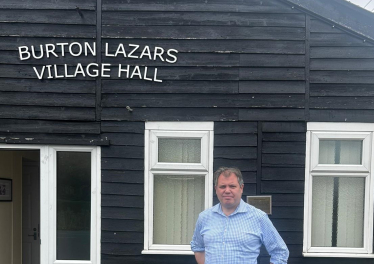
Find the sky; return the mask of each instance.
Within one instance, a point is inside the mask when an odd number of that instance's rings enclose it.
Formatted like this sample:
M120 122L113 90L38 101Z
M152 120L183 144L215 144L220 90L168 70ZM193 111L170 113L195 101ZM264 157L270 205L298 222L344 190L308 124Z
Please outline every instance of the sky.
M347 1L359 6L368 10L369 11L374 12L374 0L347 0Z

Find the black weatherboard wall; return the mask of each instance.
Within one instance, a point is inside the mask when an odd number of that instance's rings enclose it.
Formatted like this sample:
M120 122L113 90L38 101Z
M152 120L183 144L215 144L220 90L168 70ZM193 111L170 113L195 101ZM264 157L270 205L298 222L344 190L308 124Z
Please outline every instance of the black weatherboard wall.
M0 143L102 145L102 203L101 264L131 263L195 263L193 256L141 255L144 241L144 121L214 121L214 168L221 166L236 166L243 170L245 184L244 195L273 195L273 213L270 217L291 250L289 263L373 263L370 259L302 258L303 228L303 204L305 169L306 121L351 122L373 122L374 70L374 49L372 40L347 30L319 15L300 8L295 1L268 0L168 1L141 0L137 1L107 0L64 1L33 0L21 2L0 0ZM57 63L75 65L78 61L86 65L90 62L139 65L158 68L158 76L162 83L134 79L106 78L82 78L51 80L38 80L31 66ZM67 42L95 42L102 51L102 56L69 57L19 61L17 46ZM111 58L104 55L105 42L112 53L120 43L179 50L175 64L145 59ZM270 262L264 250L259 259L259 264Z

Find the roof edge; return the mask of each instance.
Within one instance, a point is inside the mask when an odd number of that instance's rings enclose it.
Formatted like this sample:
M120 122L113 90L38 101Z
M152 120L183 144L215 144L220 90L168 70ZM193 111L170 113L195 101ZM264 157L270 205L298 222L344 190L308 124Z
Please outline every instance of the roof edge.
M326 19L341 27L342 27L348 31L352 32L361 36L365 39L367 39L374 42L374 14L364 9L360 8L353 4L344 0L328 0L330 1L322 0L279 0L281 1L290 4L307 12L319 18Z

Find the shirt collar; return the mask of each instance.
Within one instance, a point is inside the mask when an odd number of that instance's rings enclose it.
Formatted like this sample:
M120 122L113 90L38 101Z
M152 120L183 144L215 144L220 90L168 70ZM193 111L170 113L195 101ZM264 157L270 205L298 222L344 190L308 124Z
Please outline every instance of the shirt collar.
M247 207L245 202L241 199L239 204L235 210L231 215L233 215L237 213L242 213L247 212ZM218 213L222 215L227 216L223 213L221 205L219 202L217 205L212 208L212 211L216 213Z

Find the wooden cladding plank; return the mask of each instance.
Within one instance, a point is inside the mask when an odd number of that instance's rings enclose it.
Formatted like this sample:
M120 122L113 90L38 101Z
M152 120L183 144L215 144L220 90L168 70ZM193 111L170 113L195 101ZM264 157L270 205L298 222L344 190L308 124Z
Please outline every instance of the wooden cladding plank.
M113 207L103 207L105 206L101 207L101 218L112 219L126 219L133 220L131 219L138 220L144 220L144 209L140 208L133 208Z
M143 134L125 133L103 133L102 135L110 140L112 145L123 145L140 146L144 146L144 136Z
M245 120L252 121L256 120L257 121L297 121L304 120L305 118L303 109L239 109L239 120L243 121Z
M156 77L157 80L167 81L168 80L202 80L200 81L209 80L224 80L226 81L231 80L231 81L239 79L239 68L223 67L157 67L157 75L155 72L155 67L148 67L146 76L143 69L141 70L141 74L143 77L152 78ZM111 67L111 79L127 79L127 72L122 72L120 77L118 77L119 66ZM130 70L129 76L133 72L134 68L133 66ZM121 66L123 70L127 70L126 66ZM138 79L138 77L136 76L133 78Z
M95 107L95 95L91 94L63 94L41 93L37 93L15 92L0 92L0 105L19 105L50 106L55 106L78 107Z
M179 95L171 94L104 94L102 98L102 107L124 107L128 106L135 107L234 107L248 107L246 108L254 107L258 108L262 107L273 108L303 108L304 104L304 95L280 95L242 94L232 95L228 94L224 95L202 94L183 94Z
M230 12L273 13L299 13L290 6L274 0L264 1L257 0L247 1L235 0L231 1L223 0L219 0L212 2L207 2L196 0L191 0L183 1L183 3L167 0L157 1L141 0L134 2L130 2L122 0L105 0L103 3L103 10L115 10L138 11L207 11L226 12Z
M313 121L318 122L367 122L371 123L374 119L374 115L372 110L346 110L342 109L336 110L329 110L311 109L310 112L310 121L313 122Z
M298 232L302 232L303 230L303 220L301 219L272 219L273 224L278 231L278 232L289 231Z
M200 12L175 12L171 11L167 12L156 12L112 11L104 11L102 15L102 21L103 25L130 25L137 26L172 25L204 26L208 25L219 26L260 26L267 27L271 26L282 27L305 27L305 14L274 14L270 13L266 14L262 14L256 13L248 15L247 13L231 12L204 12L203 14Z
M313 83L348 83L346 84L353 83L363 83L372 84L374 81L374 71L330 71L324 70L326 71L311 71L310 74L310 82Z
M122 255L136 255L140 254L144 247L144 243L135 244L134 241L133 243L127 244L107 243L101 243L101 253L103 254Z
M266 133L267 132L306 132L306 126L305 122L263 122L262 125L262 131Z
M144 158L144 147L142 146L110 146L102 149L102 157L106 157L125 158Z
M310 35L310 46L327 46L332 47L359 46L371 46L371 44L366 42L362 39L356 38L351 36L347 34L342 34L320 33L315 33L311 32Z
M366 97L340 97L334 96L336 97L311 97L310 100L310 108L319 109L374 109L374 97L364 96Z
M38 24L16 23L0 23L0 36L8 36L31 37L63 37L74 38L78 37L83 38L96 38L96 27L93 25L67 25L45 24Z
M145 93L149 94L158 93L171 93L175 94L179 93L216 94L227 94L238 93L238 81L227 81L223 80L219 81L177 81L179 80L171 81L163 81L162 83L154 82L146 82L142 80L102 80L102 90L103 94L108 93Z
M282 80L286 81L295 80L293 81L305 80L305 69L303 68L255 68L249 67L251 68L240 68L239 71L240 80L255 80L253 81L260 80L271 80L269 81Z
M144 160L142 159L130 159L110 158L102 158L102 169L111 170L144 170Z
M257 173L255 172L242 172L243 180L245 184L256 184Z
M294 133L290 132L286 133L263 133L263 141L284 142L283 141L297 142L298 141L305 142L306 140L306 134L305 132L301 133L296 133L296 130Z
M92 10L93 11L83 10L42 10L32 10L0 9L0 23L5 22L30 23L61 24L76 24L95 25L96 21L96 12Z
M30 119L53 120L65 120L72 121L76 120L87 121L95 121L95 108L58 107L51 107L29 106L10 106L0 105L0 118L25 119Z
M262 181L261 184L261 191L263 194L272 193L304 193L304 182L302 181ZM291 217L295 219L297 218L295 217ZM275 207L274 210L275 212Z
M241 134L248 133L252 134L257 133L257 122L215 122L214 125L214 133L215 135L226 134L230 134L228 135L235 134Z
M215 134L214 139L214 146L217 147L233 147L231 146L240 147L245 146L249 147L253 147L257 146L257 135L255 134L233 134L229 135L221 134Z
M257 159L257 148L255 147L238 147L234 146L236 147L215 147L214 150L214 157L217 158L238 159Z
M127 263L136 264L145 264L143 263L152 264L168 263L179 264L190 264L195 263L195 257L192 255L151 255L141 254L134 256L121 256L105 254L101 254L102 263L109 264Z
M305 55L287 55L265 54L240 54L240 66L261 67L303 67L305 66Z
M58 145L74 145L101 146L108 145L108 141L102 138L97 135L83 134L85 135L79 134L69 134L65 135L61 134L49 134L31 133L0 133L0 142L4 143L15 144L36 144L43 145L47 144Z
M282 237L286 244L291 244L302 245L303 239L303 232L290 232L282 231L284 232L280 232L281 237Z
M19 133L37 133L60 134L66 134L64 133L73 134L77 133L82 134L100 134L100 124L96 122L79 122L57 121L51 121L29 120L3 119L0 122L0 132Z
M135 171L133 170L123 171L125 170L117 170L119 171L113 170L102 170L101 180L102 182L106 182L131 183L135 184L133 183L143 184L144 182L144 171L140 170ZM103 147L102 150L103 151L110 147Z
M109 195L107 194L114 195L131 195L140 196L144 195L144 185L142 184L132 184L114 183L110 183L102 182L101 187L101 193L104 194ZM107 159L104 158L102 163L105 167ZM129 163L134 161L128 160ZM127 161L123 161L124 163Z
M0 84L0 91L16 92L51 93L63 93L74 94L78 93L83 94L95 94L95 84L93 81L71 80L42 80L44 81L29 79L10 79L2 78Z
M227 121L238 120L238 110L230 108L133 108L131 112L125 108L103 108L102 113L102 120L116 120L139 121L144 121L148 120L157 121Z
M123 231L128 232L126 231L142 232L144 227L144 222L139 220L133 220L113 219L102 219L102 223L101 230L104 231Z
M274 207L291 206L295 207L303 207L304 205L304 195L302 194L275 194L271 197L273 197L272 201ZM293 168L293 170L294 170L299 168ZM284 168L280 168L278 169L282 169Z
M305 39L305 28L281 27L249 27L227 26L122 26L113 26L103 25L102 30L102 34L104 38L140 38L183 39L240 39L273 40L301 40Z
M29 47L34 46L35 51L40 51L40 45L45 48L45 44L68 43L79 42L82 46L86 42L90 43L91 46L95 40L91 38L66 38L44 37L42 38L30 36L31 37L21 36L8 36L4 37L0 36L0 50L18 51L18 46L27 46ZM68 52L69 48L68 45L64 47L65 52Z
M273 181L289 181L296 180L301 181L305 179L305 169L303 168L290 168L270 167L263 167L262 170L262 180Z
M311 58L326 59L330 58L339 59L374 59L374 47L311 47L310 50L310 54Z
M0 78L13 78L34 79L38 79L37 71L40 75L43 67L42 65L34 66L36 69L36 71L34 70L33 66L27 65L8 65L0 64ZM73 80L90 80L94 81L95 79L89 76L85 73L84 76L79 73ZM76 71L76 66L67 68L67 74L70 75L74 74ZM57 66L57 75L63 75L65 70L63 66ZM48 71L46 68L43 75L43 81L49 77ZM51 69L51 77L54 78L56 77L56 73L54 71L54 66ZM65 79L70 79L73 77L62 77ZM57 80L57 79L53 79L53 81Z
M310 96L353 96L357 97L362 96L374 96L374 84L336 84L332 83L334 84L311 84L310 89Z
M128 244L135 243L140 243L144 242L144 234L140 232L124 232L102 231L101 234L101 242L104 243L130 243ZM142 210L143 215L144 214L144 210ZM103 211L106 208L102 208Z
M16 1L0 0L0 8L5 9L66 9L74 9L78 8L83 10L87 9L88 10L95 10L96 4L96 0L61 0L57 1L43 0L33 1L35 0Z
M131 208L143 208L144 206L144 197L142 196L132 196L112 195L108 195L102 194L101 197L101 204L103 207L106 206L127 207L126 208L130 207Z
M137 44L143 47L147 45L152 51L156 46L165 48L165 50L170 49L177 49L180 53L187 52L205 52L244 53L267 54L305 54L305 43L303 40L299 41L281 40L274 41L270 40L255 40L237 39L234 41L230 39L217 39L213 40L209 39L202 40L198 39L152 39L152 42L146 39L127 39L123 38L113 39L109 39L103 38L104 45L102 45L102 50L105 51L105 43L108 43L108 49L111 53L115 52L120 44L124 44L125 48L128 44ZM1 41L0 46L1 48Z
M307 145L303 142L263 142L262 154L263 153L286 153L292 154L290 153L297 154L305 154L305 145Z
M62 53L57 52L57 48L55 53L56 53L58 57L52 55L48 58L45 52L43 47L43 55L39 51L35 52L35 56L44 56L40 59L35 59L32 57L27 60L20 60L19 51L0 51L0 64L15 64L38 65L51 65L55 64L60 65L66 64L70 66L77 65L77 57L72 56L69 54L65 54L61 57ZM91 55L87 56L83 55L79 57L79 61L82 65L86 65L96 62L96 57ZM29 45L29 52L32 51ZM78 51L73 51L76 52Z
M336 70L338 71L343 70L349 70L353 71L360 70L369 70L373 71L374 69L374 59L334 59L328 58L330 59L312 59L310 62L310 68L312 71L315 70L329 70L327 71Z
M239 93L252 93L256 94L258 93L283 94L305 94L305 81L239 81ZM264 69L265 71L268 69Z
M124 122L106 121L102 121L101 124L101 130L104 132L122 132L133 133L144 134L144 131L145 127L144 122Z
M151 61L147 55L141 58L139 53L132 55L140 57L138 59L121 56L115 57L105 57L105 53L102 55L104 63L118 64L120 63L124 64L124 63L140 65L145 66L162 66L167 67L190 66L200 66L231 67L235 67L239 66L240 58L240 54L226 53L182 53L178 52L180 53L174 55L178 57L176 63L171 64L164 61L158 59L154 61L151 55L152 59ZM115 54L115 51L111 52L108 52L108 54ZM170 59L170 57L164 55L164 58ZM132 51L129 48L127 52Z
M263 166L267 166L286 167L304 167L305 165L305 153L300 154L300 153L293 154L285 153L277 154L273 154L263 153L262 156L262 162Z
M281 218L286 219L303 219L303 217L304 207L302 206L296 207L298 206L276 206L278 207L273 207L272 214L272 219L277 219ZM291 185L287 187L288 182L280 182L284 184L277 189L277 183L281 183L278 181L269 181L265 187L265 189L271 191L276 191L273 193L277 194L283 185L286 187L291 189ZM292 187L297 187L299 190L302 186L303 189L303 182L295 182L290 181L297 184ZM296 193L291 191L289 194L293 194ZM294 191L298 189L293 189Z
M316 19L311 19L310 22L310 31L313 32L317 32L330 33L334 34L335 33L346 33L338 28L340 27L338 26L333 22L327 23L326 22Z
M241 171L246 171L246 172L250 171L254 172L257 171L257 165L256 167L257 162L258 161L254 160L240 159L242 160L236 159L237 160L219 158L215 158L214 161L214 170L217 170L218 168L223 166L228 167L235 167L240 168ZM254 194L255 192L255 187L254 189Z

